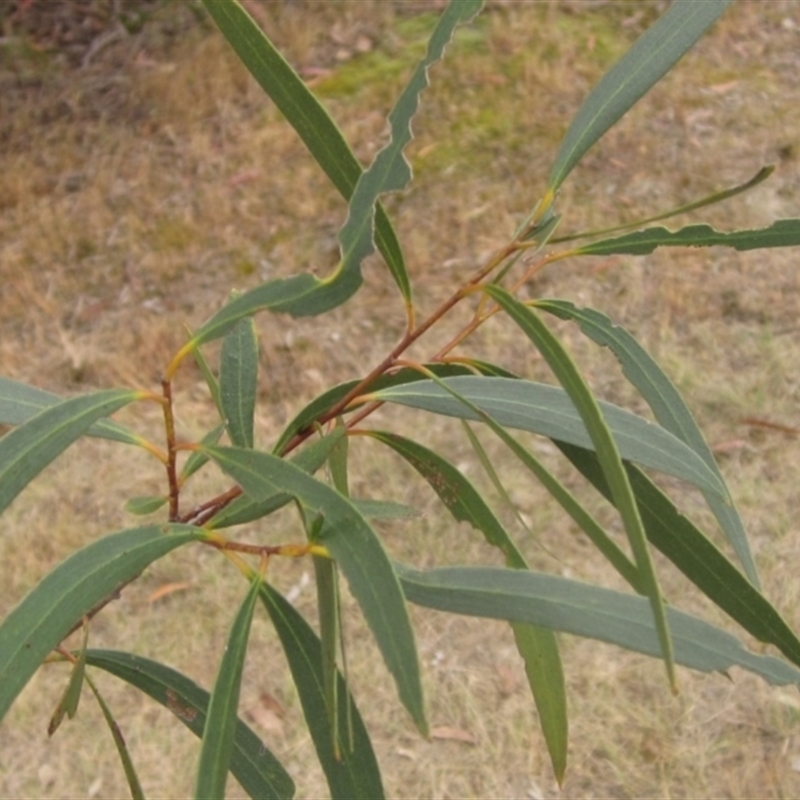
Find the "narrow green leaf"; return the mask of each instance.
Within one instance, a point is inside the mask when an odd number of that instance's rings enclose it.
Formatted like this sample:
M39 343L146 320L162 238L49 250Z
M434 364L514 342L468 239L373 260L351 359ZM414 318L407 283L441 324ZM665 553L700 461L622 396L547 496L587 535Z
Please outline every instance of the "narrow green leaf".
M591 439L576 407L562 388L525 380L476 376L445 378L447 390L429 379L377 390L364 397L371 399L392 402L456 418L482 421L480 414L472 411L450 393L451 389L491 416L500 425L541 434L557 441L563 441L593 449ZM623 458L680 478L692 484L727 496L724 485L693 450L671 433L620 407L600 401L599 405L616 441Z
M292 605L273 588L265 584L261 591L261 597L283 646L311 736L333 800L353 800L357 798L380 800L384 795L380 772L367 730L343 678L337 673L337 695L347 703L352 721L352 746L342 748L341 759L336 759L331 746L332 739L350 743L344 714L337 718L338 729L335 735L330 729L330 718L327 712L322 667L322 647L319 639L308 624Z
M665 14L640 37L623 57L603 77L590 94L574 118L560 146L548 180L548 188L555 193L569 173L591 147L645 94L671 69L725 10L732 0L681 0L672 4Z
M314 399L300 411L284 430L273 449L273 453L280 454L295 434L306 429L341 400L362 381L353 380L332 387ZM416 369L404 368L391 375L382 375L371 385L371 391L424 380L424 376ZM471 375L475 373L465 364L430 364L425 367L438 376ZM494 367L482 362L471 362L480 373L488 374ZM506 372L502 377L515 377Z
M391 564L376 533L352 503L329 486L308 475L296 466L270 454L234 448L206 447L206 451L255 501L264 501L278 492L284 492L296 498L307 508L323 516L322 529L317 541L327 548L347 578L352 594L358 602L397 686L400 699L423 734L427 732L417 654L413 633L403 595Z
M90 650L87 655L87 663L115 675L145 693L174 714L198 738L202 736L206 721L210 695L184 675L166 666L137 655L114 651ZM252 798L272 798L279 800L293 797L295 789L292 779L270 751L247 725L239 719L237 723L230 765L231 773Z
M519 509L510 496L480 440L467 421L461 420L462 427L478 460L493 486L505 505L514 515L518 523L531 538L537 538L535 533L527 523Z
M209 522L205 527L217 529L247 523L266 516L290 502L293 496L285 492L277 492L263 500L257 501L247 495L242 495L226 507ZM295 466L310 474L316 472L328 459L333 448L346 431L338 426L330 434L314 440L288 460Z
M403 155L403 149L411 138L410 121L416 111L420 92L427 86L427 68L440 59L455 27L471 18L480 8L481 0L459 0L450 4L443 14L430 40L427 55L418 66L389 116L391 135L389 143L378 154L370 167L360 174L349 198L349 216L339 235L342 255L339 266L332 275L322 280L308 273L266 283L235 299L200 327L186 348L191 349L225 334L240 319L262 309L289 313L295 316L317 315L341 305L357 291L362 282L361 261L374 250L375 209L378 197L383 193L404 188L410 177L410 169ZM296 105L299 97L306 108L292 117L292 124L304 128L303 117L310 113L307 89L288 75L276 60L267 41L236 3L207 0L206 7L234 45L241 56L255 68L259 62L269 57L272 68L278 71L290 87L288 103ZM403 268L403 276L393 272L396 280L407 279ZM264 70L258 68L265 77L270 67ZM331 130L322 123L326 133Z
M337 760L341 760L341 742L337 739L339 708L337 658L337 649L340 633L339 596L335 563L329 559L315 556L313 560L315 570L319 617L320 638L322 647L322 675L326 708L329 718L329 725L333 739L330 744L334 756Z
M239 321L223 340L220 361L220 400L227 425L228 435L235 446L253 448L254 416L257 386L258 358L258 340L255 324L252 318L246 318Z
M457 614L520 621L614 644L629 650L660 658L662 654L660 639L654 626L652 612L646 598L537 572L490 567L460 567L440 568L423 571L395 564L407 598L413 603ZM701 672L726 671L735 666L749 670L775 685L800 684L800 670L777 657L754 654L746 649L736 637L696 617L668 607L666 611L673 637L676 662Z
M57 404L40 412L6 434L0 440L0 514L31 480L86 431L95 421L112 413L127 404L141 397L141 392L132 390L110 390L64 400Z
M556 300L537 301L535 305L561 318L577 321L584 333L597 343L610 349L620 362L624 374L639 391L653 411L660 424L691 447L704 461L724 485L724 480L714 457L690 411L677 390L663 371L627 330L612 323L608 317L591 309L579 309L569 302ZM729 494L725 499L704 489L705 499L741 562L750 581L759 589L759 579L743 523Z
M664 603L650 554L640 513L613 434L594 395L564 347L534 311L526 306L500 287L488 286L485 290L503 309L528 337L541 353L577 408L590 436L624 527L644 589L650 601L670 683L675 686L672 642L666 618Z
M49 392L0 376L0 424L21 425L44 410L63 402L64 398ZM86 434L90 436L113 440L128 444L141 445L143 441L141 437L118 423L108 420L101 420L91 425Z
M434 377L434 382L449 393L464 407L470 410L475 416L486 424L510 449L588 536L590 540L637 592L643 592L644 588L639 572L624 553L567 489L538 459L490 415L452 388L452 384Z
M426 54L415 70L388 117L390 136L388 143L377 155L371 165L359 178L349 202L348 217L339 234L341 261L337 271L329 281L350 284L354 292L361 282L360 264L374 249L374 223L376 202L382 193L403 190L412 178L411 168L402 152L412 139L411 122L417 111L421 92L428 86L428 70L443 57L445 49L458 25L469 21L482 8L482 0L456 0L449 3L440 17L428 43Z
M237 715L242 675L253 614L262 584L261 576L256 576L232 624L219 667L214 687L209 702L204 729L196 779L194 796L201 799L216 800L224 797L238 719Z
M183 483L187 480L208 462L208 457L200 451L194 451L190 453L180 473L180 482ZM200 442L203 444L216 444L222 434L226 429L226 425L224 421L207 433Z
M619 254L644 255L652 253L659 246L682 247L703 247L718 246L729 247L739 251L796 246L800 244L800 219L783 219L775 222L767 228L726 232L717 231L706 224L698 224L685 227L677 231L671 231L663 227L651 228L614 238L598 241L583 245L573 251L577 255L602 255Z
M226 415L221 402L219 383L208 363L200 348L196 347L191 353L206 382L209 392L221 418L224 420ZM193 335L189 331L190 341Z
M75 553L49 573L5 618L0 626L0 719L48 653L60 643L77 621L143 571L148 565L181 545L202 539L206 535L204 531L185 525L170 524L161 526L151 526L121 531L97 540Z
M416 518L420 516L421 512L410 506L398 502L367 499L351 498L351 502L356 506L361 514L365 517L373 519L386 520L400 520Z
M48 736L52 737L61 724L66 714L72 720L77 712L84 681L86 660L85 656L88 640L88 624L84 624L82 642L78 657L71 670L70 678L63 694L51 718L48 728Z
M111 733L114 742L131 792L132 800L144 800L144 793L121 730L95 684L87 674L86 681L93 693Z
M285 278L280 278L264 283L226 303L220 310L199 327L186 346L187 350L195 350L201 345L222 337L236 325L239 320L265 310L281 313L288 312L291 305L306 301L318 291L321 281L311 274L301 274ZM333 291L325 295L331 299L329 304L319 304L317 313L323 313L348 299L350 295L343 294L338 297Z
M508 533L478 492L457 468L434 452L406 438L386 432L370 432L370 435L388 446L408 461L430 485L457 521L466 521L483 534L487 542L502 552L509 567L517 569L528 569L527 563ZM519 623L512 623L513 631L535 701L556 777L560 783L565 773L568 738L568 723L564 677L557 641L551 631Z
M206 8L247 68L298 134L322 169L343 197L349 201L362 171L361 166L339 129L320 102L242 7L233 1L204 0ZM411 287L399 242L384 209L378 204L375 223L377 245L406 303L411 302Z
M334 488L341 494L346 497L350 498L348 471L349 442L346 435L339 439L332 449L328 462L330 473ZM341 420L337 420L337 428L341 428L346 431Z
M747 181L725 190L715 192L702 198L647 218L642 219L609 228L583 232L549 239L549 244L558 244L579 239L600 236L605 236L609 234L640 227L676 216L689 213L698 209L722 202L741 193L748 191L764 181L776 170L773 164L760 168L758 173Z
M628 465L629 475L649 541L677 566L695 585L721 609L757 639L774 645L789 659L800 666L800 640L775 609L765 598L694 524L680 513L666 495L635 467ZM560 449L584 476L605 496L610 499L608 488L594 453L571 446L559 444Z
M124 505L125 511L134 515L143 516L153 513L164 506L168 502L168 498L161 496L141 496L130 498Z

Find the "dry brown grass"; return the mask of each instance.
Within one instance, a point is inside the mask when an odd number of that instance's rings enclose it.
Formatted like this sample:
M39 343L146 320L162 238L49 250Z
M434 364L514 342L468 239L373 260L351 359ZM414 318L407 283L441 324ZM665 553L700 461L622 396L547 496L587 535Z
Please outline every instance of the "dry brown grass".
M66 393L122 384L152 386L183 337L182 323L197 326L235 289L303 269L330 270L344 206L217 35L195 24L185 4L166 8L141 34L106 48L86 70L63 70L53 58L0 49L0 373ZM600 307L635 332L684 391L718 455L746 521L768 596L800 628L795 437L741 423L746 417L797 425L800 288L794 253L744 254L710 251L563 264L540 278L530 291ZM388 203L405 248L421 309L431 308L481 256L502 243L541 188L559 137L588 88L654 14L654 4L496 3L437 70L419 118L411 152L419 180ZM798 213L799 9L795 2L740 2L656 90L593 150L565 186L559 205L569 230L611 223L663 209L748 177L766 162L779 165L770 182L704 216L719 227L755 226ZM796 691L770 688L747 676L702 676L681 672L681 696L671 697L660 664L591 642L563 639L571 709L571 761L562 797L793 797L800 796L800 705ZM414 611L432 725L467 731L476 743L419 740L392 694L389 679L352 603L348 600L349 657L356 695L374 739L391 797L558 797L511 637L503 625ZM425 23L401 3L261 4L260 20L317 86L360 156L367 160L381 142L384 114L408 70L406 47L419 47ZM120 507L128 495L158 491L161 475L146 458L106 442L82 441L29 488L3 517L0 615L70 551L104 532L131 524ZM92 624L92 643L157 657L209 685L242 583L222 560L199 548L171 555L155 566ZM403 325L392 282L372 265L363 292L342 309L312 322L261 318L262 361L258 437L266 445L299 405L336 381L360 374L392 345ZM48 742L44 728L65 679L63 667L37 673L0 728L0 796L9 797L124 796L124 782L98 712L86 697L77 718ZM274 635L264 619L256 619L242 709L297 779L300 798L326 793ZM354 491L413 502L425 514L412 524L385 526L386 544L396 556L424 564L491 559L473 531L452 528L399 462L359 441ZM188 796L197 743L175 719L109 678L98 677L132 749L149 797ZM530 541L523 544L537 566L613 586L615 578L537 489L507 463L502 472L556 562ZM510 328L493 322L476 338L476 350L530 375L546 374ZM184 436L199 437L214 421L199 374L186 367L179 375L179 414ZM613 362L568 332L573 348L600 394L620 402L631 398ZM314 615L307 563L275 565L271 574L281 588L297 587L300 611ZM462 463L469 457L456 427L443 423L425 433ZM664 570L666 591L686 607L705 608L683 581ZM137 408L123 418L157 438L157 412ZM276 698L285 713L279 724L264 727L262 694ZM151 592L173 581L191 588L151 603ZM198 498L224 484L210 472L197 478Z

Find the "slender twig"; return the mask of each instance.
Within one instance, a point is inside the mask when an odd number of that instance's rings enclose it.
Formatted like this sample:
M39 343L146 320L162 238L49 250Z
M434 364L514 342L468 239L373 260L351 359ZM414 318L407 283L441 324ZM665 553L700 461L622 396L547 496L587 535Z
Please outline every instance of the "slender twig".
M164 378L161 383L163 395L166 402L163 404L167 450L167 460L166 467L169 489L169 521L177 521L179 517L179 485L176 468L176 440L172 398L172 389L170 380Z

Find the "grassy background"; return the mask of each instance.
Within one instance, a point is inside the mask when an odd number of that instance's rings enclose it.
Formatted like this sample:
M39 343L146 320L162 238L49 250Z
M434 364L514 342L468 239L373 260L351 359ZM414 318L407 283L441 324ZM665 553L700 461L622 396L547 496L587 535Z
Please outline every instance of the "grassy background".
M336 235L345 206L213 29L186 3L155 5L147 25L104 46L79 70L28 42L8 36L0 46L0 373L68 394L116 385L153 386L184 337L183 325L198 326L234 290L310 268L325 275L336 262ZM462 31L424 98L410 153L417 181L387 204L406 252L420 312L432 308L488 253L501 244L538 197L559 140L588 89L658 13L660 3L493 3L472 29ZM742 254L716 250L560 263L529 286L531 296L558 296L602 309L634 332L683 390L717 454L745 518L766 591L794 627L800 627L795 435L754 421L796 426L800 286L793 253ZM798 55L800 11L794 2L739 2L672 74L593 150L566 183L559 201L564 233L645 216L748 178L767 162L778 166L769 183L701 216L719 228L754 227L798 213ZM800 795L800 703L796 692L766 687L750 676L698 676L682 671L680 696L670 696L661 665L599 644L563 638L571 712L571 757L563 797L791 797ZM431 722L444 738L420 741L393 695L388 674L348 598L349 658L355 693L375 742L389 794L396 797L549 797L558 795L507 626L414 610ZM249 3L260 22L318 91L364 162L382 145L384 118L435 21L428 3ZM128 496L159 492L163 477L149 458L107 442L78 443L21 496L3 518L0 615L70 551L109 530L132 524L121 507ZM209 686L243 584L225 561L198 546L160 561L92 623L92 645L133 650L163 660ZM391 278L374 262L362 292L343 308L315 321L260 317L262 358L256 438L266 447L299 406L332 383L362 374L392 346L404 325ZM124 781L98 710L86 698L77 718L48 742L44 729L67 675L61 666L41 669L0 726L0 795L6 797L125 796ZM470 529L451 525L409 471L376 447L354 444L354 493L410 501L423 512L419 520L382 526L391 554L425 565L497 559ZM261 616L255 623L241 710L296 778L300 798L326 793L276 639ZM148 796L185 796L190 790L197 743L176 719L105 675L97 677L129 743ZM539 541L521 540L536 567L614 586L618 583L573 528L507 460L500 468ZM471 351L546 380L546 370L510 327L493 321L477 334ZM200 375L187 365L178 376L180 435L197 439L215 422ZM637 406L611 359L562 329L600 395ZM314 600L308 563L275 562L269 575L311 616ZM457 425L427 420L424 436L480 481ZM159 411L141 405L119 417L159 441ZM665 570L665 591L685 608L707 609L686 584ZM246 532L259 541L293 538L288 517ZM209 470L191 488L198 501L226 485ZM416 355L435 352L456 326L447 322ZM391 412L392 423L419 433L420 417ZM186 583L187 588L157 597L163 586ZM547 445L537 451L561 469Z

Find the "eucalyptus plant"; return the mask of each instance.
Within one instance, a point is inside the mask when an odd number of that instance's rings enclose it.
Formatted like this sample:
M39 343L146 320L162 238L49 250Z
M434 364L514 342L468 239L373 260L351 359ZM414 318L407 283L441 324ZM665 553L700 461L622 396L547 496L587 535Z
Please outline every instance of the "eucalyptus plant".
M644 255L659 247L726 247L743 250L800 245L800 219L781 220L759 230L718 231L702 223L671 231L657 223L744 192L769 176L768 166L747 182L658 215L613 229L555 235L569 224L557 213L559 189L593 144L669 71L726 9L731 0L682 0L671 5L594 88L574 118L554 158L544 192L515 230L473 274L455 280L449 299L420 320L403 251L380 197L407 188L412 175L404 153L429 71L442 57L454 31L481 11L482 0L451 0L437 23L424 54L388 117L389 141L365 169L317 97L236 0L204 0L206 9L235 51L349 205L339 233L340 261L327 277L304 273L269 281L231 299L197 329L165 366L160 388L111 389L68 398L0 377L0 422L13 426L0 440L0 512L75 440L89 435L144 449L164 466L164 490L160 496L131 498L127 509L136 514L162 513L162 520L105 535L73 553L31 590L0 624L0 719L42 663L72 662L71 676L50 725L74 713L84 684L96 695L114 736L133 797L144 796L130 754L91 676L94 669L110 672L174 712L201 741L195 796L221 798L230 772L252 797L292 797L294 780L237 712L243 665L255 608L265 610L282 645L314 744L333 798L384 796L377 760L342 667L339 575L343 575L394 681L400 702L423 737L428 731L419 662L407 604L510 622L557 779L562 782L567 764L567 703L557 631L593 638L661 659L674 688L677 664L707 672L743 667L773 684L800 684L800 640L763 594L742 521L709 447L677 389L634 337L603 314L565 300L523 296L537 272L562 259L614 254ZM254 316L263 311L296 317L321 315L352 299L362 286L362 263L377 250L391 275L406 319L405 333L380 362L301 407L268 451L253 446L259 353ZM93 617L155 561L191 543L216 550L242 571L244 599L233 618L214 684L208 691L168 666L128 652L88 649L86 633ZM505 497L509 496L469 423L478 423L501 441L522 473L539 482L631 588L623 592L532 570L505 524L467 477L443 455L412 439L370 423L380 407L404 406L461 420L476 457ZM363 435L398 454L431 486L452 519L469 523L505 558L505 567L472 565L422 568L391 559L371 519L397 511L391 498L353 499L348 484L349 445ZM551 324L552 317L572 322L587 339L613 353L632 387L650 407L656 423L597 397ZM554 385L540 383L464 353L471 334L496 313L507 316L553 371ZM664 600L653 561L655 548L747 633L776 648L780 656L751 651L737 637ZM175 433L173 384L187 358L199 364L220 421L200 442L180 442ZM617 509L624 539L596 520L581 500L518 437L519 429L549 439L583 479ZM318 631L269 582L283 558L312 560L318 597ZM666 474L701 492L733 559L677 507L652 474ZM269 516L287 505L296 511L297 536L277 545L231 538L229 529ZM158 445L110 418L125 405L157 402L163 411L164 443ZM199 470L217 468L231 481L227 490L187 510L183 490ZM443 345L437 338L437 324L461 304L473 308L470 321ZM203 348L222 339L218 371L208 363ZM423 342L431 355L425 364L407 358L406 350ZM62 641L83 627L83 646L71 652Z

